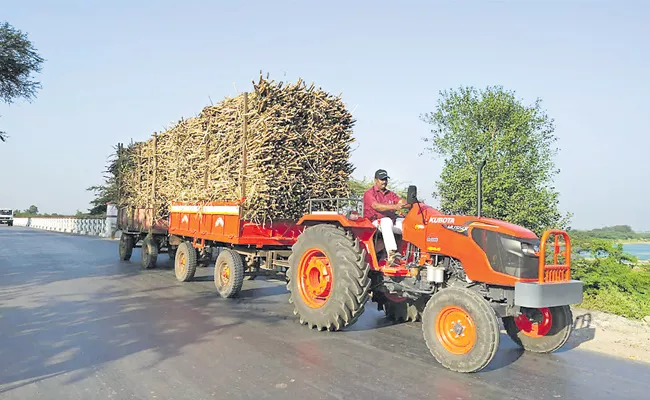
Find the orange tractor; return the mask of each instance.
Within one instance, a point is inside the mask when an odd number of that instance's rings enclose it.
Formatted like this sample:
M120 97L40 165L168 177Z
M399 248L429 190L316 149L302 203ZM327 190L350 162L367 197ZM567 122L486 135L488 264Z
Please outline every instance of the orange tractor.
M488 365L499 348L499 317L513 341L525 349L536 352L551 352L561 347L569 337L572 325L570 305L582 302L582 283L570 279L570 240L564 231L549 231L539 238L531 231L503 221L480 217L445 215L417 200L416 187L410 186L407 198L410 208L403 223L402 235L397 237L404 258L399 265L387 265L380 232L364 215L361 200L341 199L310 200L308 213L298 221L277 221L263 225L242 219L241 205L246 201L203 203L173 202L167 218L155 218L151 209L131 207L118 210L118 227L122 232L119 251L121 260L130 260L132 249L142 240L142 268L154 268L160 249L165 248L174 262L176 279L184 283L193 279L197 266L206 266L216 254L214 283L223 298L235 297L241 289L245 276L281 274L288 281L289 299L301 323L320 330L339 330L353 324L363 312L366 301L371 300L390 318L398 320L421 320L426 344L435 358L446 368L461 372L479 371ZM547 254L547 243L552 235L554 244Z
M570 241L566 232L555 230L545 232L541 239L529 230L503 221L481 217L445 215L417 200L417 189L412 185L408 190L407 200L410 208L403 222L402 235L397 237L404 258L399 265L386 265L386 260L377 249L382 242L379 230L356 209L348 210L339 209L309 212L297 224L306 228L298 237L289 258L288 285L290 300L301 323L320 330L339 330L354 323L363 312L366 301L370 299L390 318L398 320L422 320L422 329L426 343L433 356L446 368L460 372L476 372L487 366L496 354L500 339L499 317L503 322L507 333L518 345L529 351L547 353L555 351L565 344L572 329L572 314L569 305L582 302L582 282L570 279ZM310 209L319 201L313 199ZM549 240L553 247L547 249Z

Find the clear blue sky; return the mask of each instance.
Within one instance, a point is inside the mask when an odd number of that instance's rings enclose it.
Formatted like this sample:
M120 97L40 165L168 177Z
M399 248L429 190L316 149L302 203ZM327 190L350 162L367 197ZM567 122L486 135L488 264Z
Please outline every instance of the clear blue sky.
M377 167L386 168L394 179L415 184L428 200L441 170L441 161L428 155L420 156L429 129L419 116L434 109L439 91L464 85L502 85L530 104L538 97L555 121L560 150L555 164L562 170L555 183L561 194L561 210L574 212L573 227L588 228L627 223L637 230L650 230L648 161L650 152L648 98L650 87L650 6L641 2L491 2L370 2L266 2L150 1L114 1L100 7L89 1L23 2L0 1L1 19L26 32L46 61L38 77L44 86L33 103L0 104L0 127L11 135L7 143L0 143L0 206L24 209L35 203L42 212L72 213L88 209L92 194L84 188L101 182L105 161L115 143L144 139L182 117L195 115L203 106L249 88L261 69L280 81L303 78L343 97L357 120L355 131L357 142L353 157L357 177L370 176Z

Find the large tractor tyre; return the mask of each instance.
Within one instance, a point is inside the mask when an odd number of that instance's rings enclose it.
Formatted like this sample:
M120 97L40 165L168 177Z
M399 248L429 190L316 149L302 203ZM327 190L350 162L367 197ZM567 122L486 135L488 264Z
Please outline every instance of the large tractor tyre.
M287 287L290 292L289 302L294 304L294 314L299 317L300 323L319 330L339 330L353 324L364 311L364 307L369 295L370 280L368 276L370 267L366 261L366 251L361 249L358 240L350 233L332 225L322 224L305 229L294 245L289 259L288 282Z
M122 234L120 238L119 247L119 258L123 261L127 261L131 259L133 249L135 245L135 240L132 235Z
M499 346L500 338L500 331L497 316L490 304L479 294L469 289L452 287L443 289L430 298L422 316L422 328L426 344L432 354L440 364L449 369L458 372L468 373L480 371L488 365L495 356Z
M13 222L8 222L8 227L13 227Z
M422 313L426 305L426 298L422 297L417 300L383 293L374 293L373 296L372 301L378 303L378 310L384 312L388 320L396 322L413 322L420 321Z
M175 252L174 267L176 279L181 282L185 282L189 281L194 277L197 265L197 252L190 242L183 242L178 247Z
M214 278L215 285L221 297L226 298L232 298L236 296L242 288L244 277L244 264L241 256L235 251L228 249L223 249L215 261Z
M143 269L150 269L155 268L159 251L158 244L152 236L147 236L143 241L141 251L141 263Z
M522 313L516 317L507 317L503 318L504 327L511 339L521 347L528 351L540 353L550 353L555 351L562 347L567 341L570 335L572 329L573 319L571 310L569 306L559 306L550 308L530 309L522 308Z

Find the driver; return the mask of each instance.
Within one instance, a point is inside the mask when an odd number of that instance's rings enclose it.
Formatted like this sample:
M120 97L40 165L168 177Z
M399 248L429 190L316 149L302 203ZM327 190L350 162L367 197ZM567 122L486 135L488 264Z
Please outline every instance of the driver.
M407 206L407 201L399 196L395 193L387 189L387 184L389 177L386 170L382 169L378 169L375 173L374 178L374 185L365 192L363 197L364 205L364 217L369 219L381 231L386 249L388 253L387 265L392 265L397 261L403 257L397 250L397 246L394 234L401 234L403 218L398 218L396 212Z

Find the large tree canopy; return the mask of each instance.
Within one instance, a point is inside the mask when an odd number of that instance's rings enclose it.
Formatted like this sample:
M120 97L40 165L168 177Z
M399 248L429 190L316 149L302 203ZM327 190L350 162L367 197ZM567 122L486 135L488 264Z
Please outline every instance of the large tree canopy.
M424 139L433 153L444 157L444 167L433 196L439 199L442 212L471 215L477 212L477 165L486 160L483 172L483 193L482 216L500 219L524 226L539 234L546 228L564 228L568 222L569 215L562 216L558 209L558 195L552 183L553 176L560 172L554 166L553 157L556 153L553 121L542 108L540 99L528 107L515 98L515 94L500 87L488 87L482 91L471 87L461 87L457 90L443 91L435 111L424 115L423 120L432 125L431 136Z
M28 39L26 34L14 28L6 22L0 24L0 99L6 103L11 104L16 98L23 98L30 101L34 98L37 91L41 87L40 82L33 80L31 75L36 72L40 72L42 63L44 60L37 52L30 41ZM0 130L0 140L5 142L6 134Z

